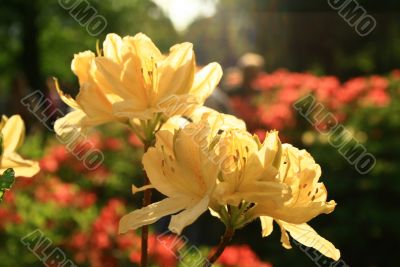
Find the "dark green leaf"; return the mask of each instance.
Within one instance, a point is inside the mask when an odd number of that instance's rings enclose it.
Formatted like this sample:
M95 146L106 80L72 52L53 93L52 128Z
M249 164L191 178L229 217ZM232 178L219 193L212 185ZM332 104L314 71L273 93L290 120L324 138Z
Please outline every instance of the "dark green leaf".
M2 201L3 197L5 191L10 189L12 186L15 180L15 173L13 169L8 169L1 175L0 180L0 201Z

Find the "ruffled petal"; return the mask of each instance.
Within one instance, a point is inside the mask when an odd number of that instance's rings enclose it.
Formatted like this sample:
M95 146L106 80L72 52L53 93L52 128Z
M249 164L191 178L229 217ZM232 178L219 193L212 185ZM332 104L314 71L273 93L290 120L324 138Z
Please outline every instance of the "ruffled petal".
M340 251L330 242L319 235L317 233L313 228L306 224L292 224L281 221L277 222L282 226L284 230L288 231L293 238L302 244L306 246L314 248L327 257L331 258L336 261L340 259Z
M25 127L24 123L22 119L19 115L13 115L7 120L5 124L1 130L1 132L3 136L3 145L4 153L16 151L22 144L24 140L25 132Z
M183 198L167 198L163 200L152 204L143 208L134 211L122 217L119 223L119 233L125 233L130 230L134 230L144 225L152 224L161 218L168 215L173 214L182 210L187 206L187 199Z
M93 84L87 83L80 87L80 91L76 98L77 102L85 113L90 117L94 118L98 117L99 119L104 121L113 120L114 118L112 115L112 106L110 102L107 98L103 91L101 91L98 87Z
M281 223L278 220L278 224L280 228L281 232L281 236L280 240L282 244L283 247L287 249L291 249L292 247L291 245L289 236L287 232Z
M179 95L188 93L193 83L196 65L195 64L195 59L193 49L193 45L190 43L183 43L174 46L170 49L170 53L157 67L155 75L157 75L158 80L157 82L158 86L158 90L157 95L161 98L167 95L175 94Z
M72 60L71 67L72 70L78 78L80 86L81 85L85 84L84 83L89 81L90 77L89 72L91 61L95 58L95 54L93 52L89 51L85 51L74 55L74 59Z
M63 139L67 138L73 134L75 135L76 133L81 131L83 126L83 122L87 116L82 110L76 110L69 113L65 116L57 120L54 124L54 129L57 135Z
M157 133L157 138L156 147L149 148L149 149L144 155L142 161L144 167L152 185L160 192L165 195L171 197L173 196L185 194L185 192L182 187L177 186L177 181L174 179L171 180L168 175L171 171L170 168L164 167L168 163L169 165L170 155L172 158L172 142L173 135L169 132L164 130ZM174 175L173 175L172 178L179 177Z
M113 103L112 110L113 115L120 118L134 118L144 120L150 119L154 118L154 116L158 111L157 109L153 108L140 109L137 105L136 107L137 101L129 99L121 101L119 101Z
M128 73L123 73L129 70L124 70L124 66L116 63L106 58L95 58L91 67L91 72L93 79L97 86L101 91L105 92L105 95L109 102L114 103L127 100L131 103L130 110L141 110L146 109L147 105L145 97L144 89L141 85L141 81L131 80L135 78L133 70Z
M266 216L262 216L260 217L262 232L262 237L266 237L270 235L272 233L273 229L273 218Z
M293 207L283 206L277 207L272 201L268 202L264 201L259 204L251 210L251 216L255 218L261 216L270 216L276 219L282 220L290 223L299 224L305 223L309 221L315 217L323 213L327 214L332 212L337 204L333 201L325 203L310 203L309 205L301 207Z
M163 59L164 57L160 51L157 47L152 41L149 37L142 33L138 33L134 37L128 36L123 38L124 43L123 50L123 56L126 58L132 57L132 54L140 58L143 64L146 59L153 59L153 61L157 62Z
M190 93L196 96L201 104L209 97L220 81L222 77L223 72L221 66L217 63L214 62L209 64L196 73L192 88L191 87Z
M183 211L176 215L172 215L170 223L169 226L169 230L177 234L181 234L182 230L187 226L191 224L202 214L206 211L207 211L209 202L209 198L207 195L197 203L195 205L188 207Z
M155 104L155 108L157 108L157 112L163 113L167 117L171 117L175 115L183 115L189 117L194 111L197 107L201 105L197 98L193 95L187 94L182 95L169 95L163 98L159 99L157 103Z
M123 42L121 38L121 37L114 33L110 33L112 34L107 34L107 35L104 42L103 43L103 49L104 57L105 57L117 63L121 63L121 54Z
M15 171L15 177L31 177L37 174L40 170L39 163L35 161L30 160L26 160L16 153L11 152L13 153L5 153L1 159L0 164L0 173L3 173L6 169L11 168Z

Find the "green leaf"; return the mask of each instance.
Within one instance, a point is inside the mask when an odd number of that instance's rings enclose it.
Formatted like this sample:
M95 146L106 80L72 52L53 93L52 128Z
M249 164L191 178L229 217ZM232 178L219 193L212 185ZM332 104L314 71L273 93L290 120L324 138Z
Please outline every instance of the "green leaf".
M3 199L3 196L5 191L11 189L12 186L15 180L15 173L13 169L8 169L1 175L0 180L0 203Z

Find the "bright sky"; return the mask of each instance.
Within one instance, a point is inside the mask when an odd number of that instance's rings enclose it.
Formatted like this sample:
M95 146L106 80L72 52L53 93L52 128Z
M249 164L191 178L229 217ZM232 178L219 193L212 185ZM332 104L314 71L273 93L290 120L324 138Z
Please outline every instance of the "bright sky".
M178 31L182 31L186 29L196 18L201 17L209 17L214 15L216 11L216 7L218 0L153 0L156 4L160 6L165 13L171 20L174 26Z

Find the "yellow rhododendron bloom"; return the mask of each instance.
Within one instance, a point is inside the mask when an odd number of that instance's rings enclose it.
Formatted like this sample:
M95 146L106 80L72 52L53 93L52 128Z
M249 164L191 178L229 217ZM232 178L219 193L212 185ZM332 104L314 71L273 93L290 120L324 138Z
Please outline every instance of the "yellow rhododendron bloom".
M143 163L150 181L151 185L140 188L133 187L134 193L153 187L168 197L167 198L144 208L132 212L121 219L119 232L123 233L131 229L135 229L143 225L152 223L164 216L182 211L177 215L173 215L169 229L174 232L180 233L184 227L190 224L211 206L215 206L212 196L215 188L218 173L220 173L220 162L210 152L216 137L223 131L232 128L245 129L245 123L233 116L219 113L209 108L203 107L196 109L190 117L174 116L164 123L161 130L157 133L155 147L149 148L143 158Z
M8 118L3 116L0 123L0 135L1 140L0 157L0 175L9 168L14 169L16 177L20 176L25 177L31 177L38 173L40 169L38 162L24 159L15 151L22 146L25 135L25 127L24 123L22 119L19 115L15 115Z
M272 231L272 224L275 219L282 229L282 241L285 248L290 248L288 232L299 242L307 246L312 246L323 254L336 260L340 259L340 252L328 241L319 236L306 222L320 214L332 212L336 204L334 201L326 202L327 194L324 185L318 182L321 172L320 168L306 151L297 149L290 145L280 143L277 131L267 133L264 143L260 144L257 137L253 137L245 131L230 130L222 134L214 152L225 159L222 167L222 171L213 196L220 205L229 205L232 213L243 213L239 216L235 215L237 221L229 222L234 227L239 228L259 217L262 223L263 236L269 235ZM224 220L224 213L228 211L225 207L219 210L214 208L214 214Z
M156 189L167 197L163 200L152 204L141 209L132 212L121 219L119 227L119 232L124 233L132 229L136 229L144 225L153 223L162 217L172 214L179 213L172 216L169 229L174 232L180 234L184 227L194 222L201 214L207 210L212 200L211 197L216 185L217 176L219 172L218 164L214 162L207 152L210 146L209 138L211 129L207 121L202 121L198 124L192 123L177 129L166 122L165 129L161 129L156 135L156 140L155 147L151 147L144 155L143 162L145 169L151 183L151 185L140 188L133 187L134 192L144 190L150 187Z
M87 51L76 55L72 63L72 69L79 79L80 91L75 100L59 91L61 96L65 103L76 110L56 122L55 129L58 134L68 133L74 128L88 127L116 120L126 121L130 119L150 120L161 113L167 118L176 115L189 114L196 107L202 105L218 84L222 75L222 71L220 65L216 63L211 63L197 72L192 44L188 43L177 44L171 48L169 55L163 55L154 44L146 35L139 33L133 37L127 36L123 38L115 34L108 34L103 44L103 55L95 56L93 52Z
M268 203L275 206L280 205L289 198L290 188L285 184L280 182L277 178L278 169L280 160L281 145L276 131L268 134L263 144L261 144L256 136L252 136L248 132L241 130L228 130L222 134L218 143L215 147L215 152L219 158L223 159L222 172L215 193L215 197L221 205L239 206L244 201L248 203Z
M282 206L278 207L269 203L257 203L255 207L248 212L248 216L256 217L261 216L263 236L268 236L272 231L273 220L276 220L281 229L282 233L281 240L285 248L291 248L287 232L289 232L294 239L307 246L312 247L319 251L326 256L336 260L340 259L340 251L335 248L334 245L317 234L306 222L322 213L329 213L334 210L336 203L332 201L327 202L327 192L323 183L318 183L321 173L320 165L316 164L311 155L304 150L300 150L288 144L284 144L282 148L283 153L278 176L280 181L290 187L291 191L291 198L287 201Z

